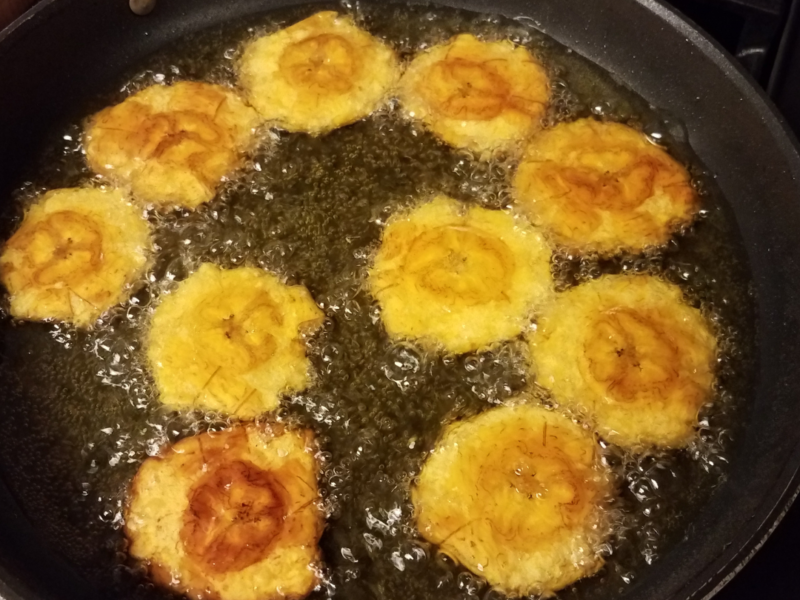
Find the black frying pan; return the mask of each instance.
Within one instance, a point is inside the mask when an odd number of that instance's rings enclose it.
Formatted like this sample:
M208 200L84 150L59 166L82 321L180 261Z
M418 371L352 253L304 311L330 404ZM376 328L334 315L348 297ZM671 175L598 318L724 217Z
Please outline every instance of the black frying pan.
M625 590L624 598L655 600L705 598L724 584L762 543L796 495L800 462L800 371L794 367L800 352L800 246L795 239L800 228L800 161L795 142L770 104L738 66L708 38L654 0L538 0L462 0L441 4L534 19L548 34L599 64L655 105L678 117L687 127L690 144L716 179L736 218L752 275L757 318L757 367L755 387L728 478L694 520L683 538L665 557L641 573L639 582ZM154 13L145 18L133 16L124 0L47 0L0 35L0 197L7 200L24 167L39 153L41 141L85 100L107 90L107 83L145 56L175 38L233 18L299 2L291 0L163 0ZM37 534L37 524L29 522L5 484L0 484L0 595L7 598L91 598L98 593ZM3 382L2 395L20 382Z

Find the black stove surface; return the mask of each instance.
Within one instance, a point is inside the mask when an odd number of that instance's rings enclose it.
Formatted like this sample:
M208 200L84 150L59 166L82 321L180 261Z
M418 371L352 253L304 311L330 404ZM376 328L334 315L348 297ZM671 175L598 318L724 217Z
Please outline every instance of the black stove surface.
M800 138L800 0L666 0L708 32L741 62L776 103L796 135ZM715 596L714 600L800 600L800 502L796 502L772 535L739 574Z

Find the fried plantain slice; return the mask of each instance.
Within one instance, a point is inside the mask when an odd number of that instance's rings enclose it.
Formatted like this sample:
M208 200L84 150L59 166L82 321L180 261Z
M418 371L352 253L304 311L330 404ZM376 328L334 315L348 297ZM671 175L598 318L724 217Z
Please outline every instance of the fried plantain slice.
M324 527L324 517L319 505L313 435L309 430L291 431L278 424L261 426L251 424L185 438L168 449L163 455L146 459L133 479L125 518L125 532L130 542L129 551L132 556L147 563L155 583L197 599L212 598L219 600L273 600L303 597L316 586L320 554L317 544Z
M549 79L543 67L525 48L516 46L510 41L484 42L469 34L460 34L445 44L435 46L420 54L411 62L400 83L400 100L407 115L421 120L439 137L450 145L475 151L510 150L534 133L539 129L550 95Z
M134 281L142 275L146 268L151 247L150 227L141 210L130 204L122 191L85 188L69 188L50 191L38 199L27 211L20 227L6 244L0 259L0 276L10 295L11 314L18 318L33 320L55 319L70 322L81 327L88 327L109 308L125 300L130 295Z
M519 404L492 409L473 418L449 425L425 463L411 492L419 532L444 552L506 594L512 595L549 594L583 577L594 574L604 563L597 551L608 533L610 521L601 505L612 493L611 477L597 457L597 446L591 434L564 416L539 406Z
M318 134L343 126L368 116L382 104L399 77L399 64L393 50L383 42L357 27L351 17L339 15L332 11L323 11L273 34L256 39L245 48L239 66L239 78L250 102L264 118L289 131L300 131Z
M147 337L147 352L162 403L180 408L199 407L223 412L243 418L251 418L277 407L280 395L303 390L309 383L309 364L301 335L315 331L322 323L324 316L304 287L284 285L276 276L256 268L239 268L228 270L205 263L155 309Z
M93 171L104 175L121 184L130 185L134 196L144 202L161 207L180 207L194 208L212 199L222 178L240 165L241 156L253 142L253 132L259 121L257 114L231 90L217 85L185 81L169 86L155 85L147 88L116 105L102 110L91 118L86 126L85 143L87 160Z
M647 247L664 245L675 231L692 220L700 205L686 169L640 132L618 123L582 119L560 124L539 134L530 142L512 183L517 202L536 224L548 230L556 243L577 251L595 251L606 255L625 250L639 251Z
M702 314L684 302L679 288L651 276L617 275L604 277L566 291L542 314L536 331L529 339L536 382L551 390L558 403L576 408L595 421L597 430L608 441L636 451L654 447L681 447L688 443L693 434L699 408L710 399L714 379L713 368L717 349L716 339Z
M432 201L392 218L383 233L382 242L369 273L369 288L380 305L385 328L390 337L415 339L430 349L440 349L459 354L479 349L495 342L512 338L522 332L536 306L547 299L552 289L550 263L551 250L540 234L524 221L507 212L465 206L450 198L439 196Z

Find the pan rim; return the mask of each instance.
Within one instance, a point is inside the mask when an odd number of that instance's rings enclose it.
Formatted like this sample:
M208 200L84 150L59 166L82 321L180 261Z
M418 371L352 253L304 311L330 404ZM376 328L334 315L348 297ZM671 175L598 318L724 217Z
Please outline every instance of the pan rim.
M39 1L10 23L4 28L0 30L0 49L5 50L8 43L7 40L11 39L13 44L13 38L19 30L23 30L19 33L24 33L24 29L31 20L38 18L43 11L48 10L50 6L56 4L63 5L74 0L39 0ZM0 53L0 58L2 57L2 53Z
M778 527L800 495L800 438L795 444L790 460L784 466L784 472L776 479L772 489L777 491L775 502L765 497L758 507L765 508L762 519L750 534L738 534L737 539L744 539L741 545L731 543L731 547L740 546L729 557L723 553L714 561L697 571L697 576L708 573L706 581L687 597L709 600L723 589L750 561ZM666 4L665 0L634 0L687 37L716 66L721 69L743 94L761 104L759 113L766 112L778 129L770 128L776 142L780 142L782 137L786 143L783 147L793 153L795 179L800 178L800 139L790 127L786 119L766 92L736 58L732 55L714 38L675 7Z

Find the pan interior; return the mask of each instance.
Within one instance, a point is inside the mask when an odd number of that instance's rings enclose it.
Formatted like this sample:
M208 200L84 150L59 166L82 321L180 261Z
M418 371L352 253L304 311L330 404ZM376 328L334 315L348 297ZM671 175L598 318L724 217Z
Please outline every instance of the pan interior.
M321 484L330 518L322 543L329 578L313 597L381 598L482 597L490 591L483 582L439 555L414 534L407 487L446 422L479 413L526 387L520 342L512 342L483 353L454 358L428 355L411 345L391 343L382 331L374 304L363 290L364 272L388 216L417 199L437 192L497 209L508 204L507 182L512 163L501 160L482 163L467 153L447 147L391 107L363 121L317 138L301 134L265 133L260 149L209 205L193 213L149 214L157 233L157 261L130 302L110 312L91 333L56 324L17 323L5 316L0 324L2 351L0 377L7 389L0 399L0 465L5 481L42 539L65 558L93 589L112 597L162 597L143 578L141 569L127 562L121 527L126 485L141 462L164 444L227 422L215 415L177 414L159 406L142 352L142 337L158 298L206 260L225 266L263 266L307 287L329 317L324 332L313 341L311 355L319 380L314 387L285 401L280 417L314 428L323 444ZM531 23L446 8L364 5L351 8L364 28L390 42L403 57L461 31L509 39L529 47L549 68L556 98L547 119L552 122L588 116L629 122L658 137L691 170L704 201L701 218L663 252L604 260L557 254L552 266L562 289L610 272L657 272L680 286L717 324L723 349L716 402L702 412L700 433L689 449L637 459L611 447L608 455L619 475L621 524L603 572L558 594L564 598L612 598L623 592L684 535L693 517L725 477L738 438L752 371L753 307L741 240L722 195L687 143L684 126L612 79L606 72L534 29ZM331 6L317 5L279 10L231 22L179 39L108 82L105 93L88 99L72 123L50 132L39 160L21 178L8 212L7 233L19 222L24 205L44 189L85 184L92 178L82 153L80 119L149 85L188 79L234 84L234 66L242 42Z

